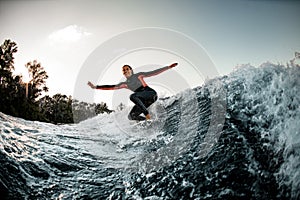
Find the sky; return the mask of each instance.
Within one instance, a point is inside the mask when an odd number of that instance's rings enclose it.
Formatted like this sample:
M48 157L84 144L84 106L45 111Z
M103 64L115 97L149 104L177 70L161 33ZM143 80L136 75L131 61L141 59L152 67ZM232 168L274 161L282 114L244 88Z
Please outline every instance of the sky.
M180 63L172 75L165 74L153 79L149 78L149 84L153 83L162 96L177 92L185 87L168 86L168 77L180 79L178 83L187 87L192 87L202 84L207 77L205 73L195 75L198 67L202 70L215 67L218 75L228 74L237 66L248 63L257 66L267 61L284 64L293 58L295 52L300 50L300 1L286 0L196 0L114 0L110 1L98 0L1 0L0 5L0 42L3 43L5 39L10 39L16 42L18 46L18 51L15 55L15 63L16 73L25 74L25 64L30 61L36 60L42 64L49 76L47 83L50 95L58 93L73 95L79 83L82 96L76 94L76 98L97 102L105 101L110 106L114 106L111 102L112 95L124 98L122 92L92 91L84 82L91 81L98 84L108 84L117 83L122 80L121 65L130 63L134 67L141 66L140 70L150 70L176 62ZM112 46L112 42L116 51L123 52L117 57L104 53L105 44ZM192 63L192 57L202 53L199 57L212 61ZM161 29L160 34L151 37L151 28L156 30ZM128 43L136 44L138 40L141 44L132 49L126 47ZM156 40L161 47L147 48ZM165 31L172 32L166 39L161 35ZM190 50L184 43L197 43L197 48L190 44ZM125 39L119 46L116 42L119 37ZM165 42L174 43L165 50ZM152 42L143 47L143 41ZM105 65L101 67L101 59L106 61ZM139 30L148 29L140 35ZM92 95L92 100L84 97ZM178 53L182 47L185 52ZM88 63L95 66L85 67ZM175 38L180 35L179 41ZM169 49L173 46L175 50ZM124 37L128 32L129 36ZM100 59L93 59L93 56ZM160 83L163 78L164 82Z

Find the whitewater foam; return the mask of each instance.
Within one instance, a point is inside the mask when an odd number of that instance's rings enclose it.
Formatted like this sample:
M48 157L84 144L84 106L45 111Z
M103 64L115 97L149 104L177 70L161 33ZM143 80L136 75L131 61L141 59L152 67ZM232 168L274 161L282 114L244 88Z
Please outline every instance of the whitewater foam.
M300 73L299 66L284 66L267 63L257 68L248 65L240 68L228 75L207 81L203 86L182 92L174 96L161 99L150 108L156 127L135 130L127 117L130 107L115 113L100 115L74 125L55 125L47 123L27 121L0 113L0 125L1 129L0 140L0 191L4 198L53 199L103 199L107 198L116 199L185 199L225 198L292 199L299 199L300 177L300 140L298 123L300 119Z

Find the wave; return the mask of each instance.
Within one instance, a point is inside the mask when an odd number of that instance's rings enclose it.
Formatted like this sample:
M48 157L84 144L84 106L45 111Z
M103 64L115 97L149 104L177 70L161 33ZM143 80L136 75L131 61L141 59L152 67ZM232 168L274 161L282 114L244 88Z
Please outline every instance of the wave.
M299 199L300 195L300 138L297 124L300 120L299 108L300 96L300 66L286 66L267 63L257 68L247 65L237 69L229 75L207 81L203 86L184 91L176 95L158 100L150 109L154 119L150 126L139 126L127 120L128 110L97 116L77 124L69 125L56 125L17 118L0 113L0 191L4 199L222 199L226 198L245 199Z

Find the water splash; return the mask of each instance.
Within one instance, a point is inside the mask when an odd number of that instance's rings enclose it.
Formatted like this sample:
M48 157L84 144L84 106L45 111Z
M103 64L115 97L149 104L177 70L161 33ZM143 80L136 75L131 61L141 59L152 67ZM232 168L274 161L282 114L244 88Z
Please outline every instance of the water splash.
M285 66L266 63L260 67L244 66L226 76L207 81L204 86L185 91L177 95L159 100L151 109L157 118L156 125L149 129L137 129L126 119L128 109L108 115L100 115L75 125L56 125L19 119L0 113L0 191L4 199L141 199L214 199L237 198L276 199L299 199L300 177L299 171L300 155L300 138L297 123L300 119L299 109L300 103L300 66ZM226 98L216 101L222 92ZM216 120L218 116L223 116L225 120ZM184 148L178 147L181 141ZM224 109L225 113L217 112ZM220 133L217 137L214 133Z

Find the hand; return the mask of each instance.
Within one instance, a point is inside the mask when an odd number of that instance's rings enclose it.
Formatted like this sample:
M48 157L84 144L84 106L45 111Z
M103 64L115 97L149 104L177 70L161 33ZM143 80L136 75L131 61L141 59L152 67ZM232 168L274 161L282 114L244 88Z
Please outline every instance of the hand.
M171 68L172 68L178 65L178 63L174 63L168 66L170 67Z
M92 84L89 80L87 84L93 89L96 89L96 87L93 83Z

